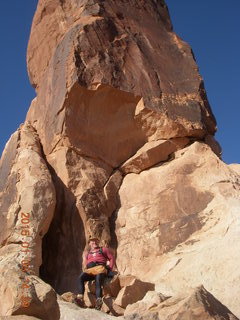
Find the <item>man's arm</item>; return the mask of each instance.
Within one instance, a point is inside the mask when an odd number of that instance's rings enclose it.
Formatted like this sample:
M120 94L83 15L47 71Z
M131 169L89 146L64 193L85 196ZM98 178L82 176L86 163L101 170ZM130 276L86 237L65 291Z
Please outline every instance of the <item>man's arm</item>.
M85 251L83 254L82 268L83 270L86 269L87 265L87 257L88 253Z
M103 252L107 259L108 259L109 263L109 267L112 271L115 264L115 260L114 256L109 248L103 248Z

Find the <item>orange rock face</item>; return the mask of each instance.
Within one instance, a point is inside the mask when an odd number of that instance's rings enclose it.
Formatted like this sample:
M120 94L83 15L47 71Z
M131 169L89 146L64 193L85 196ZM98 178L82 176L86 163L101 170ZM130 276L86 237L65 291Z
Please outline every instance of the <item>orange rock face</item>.
M69 142L82 149L86 141L85 131L88 135L86 149L93 138L91 150L83 150L84 154L92 155L93 148L97 157L108 147L114 150L127 148L124 160L136 151L145 139L166 139L174 137L187 136L203 137L207 132L213 134L215 130L215 121L208 104L202 82L189 46L173 33L166 6L163 1L156 2L152 0L147 4L143 1L117 1L96 1L94 5L82 0L78 5L75 1L60 2L56 1L40 1L34 18L28 50L28 68L31 82L37 88L38 96L31 108L28 116L42 132L42 137L47 142L42 144L47 153L52 152L62 135L66 135ZM115 149L109 142L112 133L115 137ZM108 160L109 155L104 153L104 160ZM141 105L135 108L141 98ZM104 150L94 150L100 147Z
M202 275L208 264L202 263L198 273L194 262L196 257L186 258L188 246L180 260L170 257L181 244L188 245L194 243L194 236L198 233L200 243L204 243L206 228L212 229L211 220L222 230L218 223L223 217L219 207L222 202L222 210L238 206L238 201L230 202L239 195L238 175L219 160L221 149L213 137L216 129L216 123L207 99L202 79L189 46L173 32L166 4L163 0L104 0L39 0L32 26L27 55L29 78L37 93L29 109L24 126L13 135L2 156L0 166L0 193L3 216L0 233L2 255L8 254L7 262L13 256L12 265L18 263L15 246L20 246L14 232L19 228L17 217L19 210L27 210L34 218L32 223L31 258L34 273L52 286L59 293L70 291L77 292L76 279L81 271L82 255L90 236L100 237L102 244L113 247L117 256L117 267L124 276L131 274L159 285L163 276L167 278L171 290L182 290L186 283L194 287L204 282L211 283L211 292L220 294L225 303L232 305L240 313L237 307L238 299L232 300L224 283L219 284L213 271L209 276L213 281ZM225 278L229 275L231 283L235 289L239 273L223 267ZM196 272L187 274L175 267L188 263ZM220 260L213 253L211 263L213 270ZM179 277L178 285L173 285L172 269ZM6 308L12 312L17 309L8 307L17 295L13 293ZM203 250L193 246L205 262ZM224 249L230 242L224 239ZM228 214L235 217L236 209ZM230 219L226 219L226 225L230 227ZM123 313L121 302L117 308ZM230 181L231 187L221 181Z
M202 82L189 46L173 33L168 11L164 1L151 1L147 4L143 1L94 1L43 1L39 2L34 18L28 48L28 70L32 84L36 87L37 95L30 108L27 117L38 132L47 161L52 169L52 173L57 192L57 204L54 218L48 234L44 240L44 263L42 267L43 277L60 290L66 290L67 283L74 287L74 281L79 271L79 262L72 262L82 253L84 240L91 234L98 235L104 242L114 244L114 217L109 225L109 220L119 205L117 193L124 175L130 171L139 172L169 158L170 154L190 142L189 137L196 139L213 134L215 130L215 121L208 104ZM61 262L67 258L70 264L75 265L71 275L67 266ZM71 238L71 244L62 247L61 244ZM56 231L66 229L64 237L61 231L57 237ZM69 251L74 253L69 259Z

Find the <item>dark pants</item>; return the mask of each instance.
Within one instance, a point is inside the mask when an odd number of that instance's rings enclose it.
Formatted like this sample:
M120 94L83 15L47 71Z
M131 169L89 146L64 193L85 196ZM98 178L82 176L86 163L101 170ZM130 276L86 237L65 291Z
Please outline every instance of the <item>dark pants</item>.
M102 297L102 287L106 274L104 273L99 274L94 276L95 275L90 275L86 273L82 272L78 278L77 282L79 293L80 294L84 294L85 288L84 284L86 281L90 281L95 280L96 290L96 298Z

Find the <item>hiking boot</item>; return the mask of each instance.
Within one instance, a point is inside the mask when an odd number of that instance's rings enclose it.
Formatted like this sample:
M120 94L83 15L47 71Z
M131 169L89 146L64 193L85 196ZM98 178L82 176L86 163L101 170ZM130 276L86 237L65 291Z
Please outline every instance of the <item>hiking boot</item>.
M95 308L96 310L100 310L102 306L103 302L102 298L100 296L99 299L98 297L96 301Z
M75 305L76 303L79 307L83 308L85 305L84 301L83 296L82 294L77 294L75 298L74 299Z

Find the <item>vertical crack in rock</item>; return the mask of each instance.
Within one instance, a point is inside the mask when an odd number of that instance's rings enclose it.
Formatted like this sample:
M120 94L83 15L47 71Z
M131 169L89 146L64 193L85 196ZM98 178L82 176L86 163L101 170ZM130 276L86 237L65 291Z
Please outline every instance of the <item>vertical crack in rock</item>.
M100 160L90 158L80 154L70 147L63 151L57 151L49 156L50 169L57 192L57 204L53 220L48 232L44 238L43 243L43 261L40 272L41 277L55 288L59 294L68 291L76 291L76 279L81 269L82 257L82 253L86 244L86 239L91 235L98 236L105 243L109 245L111 238L109 227L109 220L113 212L117 206L117 193L122 177L118 171L112 172L112 168ZM57 172L53 169L53 165L56 165L55 161L61 158L66 166L65 174L61 171ZM98 181L95 180L95 176L98 172Z
M54 184L57 191L56 197L57 203L53 219L49 229L43 240L43 247L42 251L43 255L43 261L40 270L40 274L41 278L52 286L59 294L70 290L75 291L76 279L81 269L81 258L84 247L85 240L84 227L76 206L76 199L74 195L61 180L57 175L53 168L51 168L51 172Z

